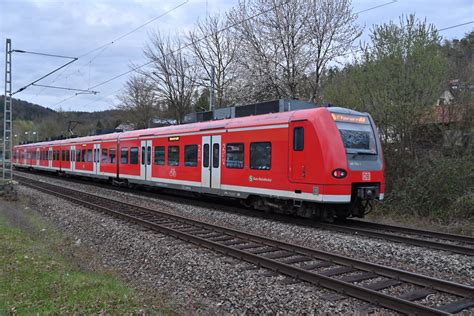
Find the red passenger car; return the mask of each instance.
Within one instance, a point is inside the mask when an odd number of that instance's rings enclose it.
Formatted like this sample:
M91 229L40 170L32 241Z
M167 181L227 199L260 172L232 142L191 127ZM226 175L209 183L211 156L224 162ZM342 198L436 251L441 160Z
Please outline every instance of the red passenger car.
M369 114L341 108L316 108L311 109L205 122L62 140L54 142L15 146L15 166L33 168L55 170L59 172L104 178L124 183L163 187L237 198L244 204L255 209L292 213L307 217L317 217L331 220L335 217L364 216L366 205L373 199L383 200L385 186L382 150L374 123ZM39 153L39 160L21 158L29 151ZM47 166L42 158L47 158Z

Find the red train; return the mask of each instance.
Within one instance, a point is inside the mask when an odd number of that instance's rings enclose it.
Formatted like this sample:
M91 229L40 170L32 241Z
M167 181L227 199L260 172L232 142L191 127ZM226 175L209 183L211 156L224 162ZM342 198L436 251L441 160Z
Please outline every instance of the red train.
M371 200L383 200L385 187L383 158L380 141L373 121L369 114L343 108L325 107L181 125L21 145L14 146L14 167L54 171L59 173L107 179L115 183L154 186L190 191L202 194L225 196L240 199L243 204L256 209L294 214L301 216L331 220L336 217L363 217Z

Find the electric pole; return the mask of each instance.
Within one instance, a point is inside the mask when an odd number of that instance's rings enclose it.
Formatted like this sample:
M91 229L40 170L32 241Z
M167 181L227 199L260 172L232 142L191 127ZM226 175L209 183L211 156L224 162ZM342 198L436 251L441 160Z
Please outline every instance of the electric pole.
M12 111L12 71L11 56L12 52L11 45L11 39L6 39L6 46L5 69L5 83L4 106L4 113L3 136L3 149L2 158L3 170L2 175L3 183L5 184L12 181Z

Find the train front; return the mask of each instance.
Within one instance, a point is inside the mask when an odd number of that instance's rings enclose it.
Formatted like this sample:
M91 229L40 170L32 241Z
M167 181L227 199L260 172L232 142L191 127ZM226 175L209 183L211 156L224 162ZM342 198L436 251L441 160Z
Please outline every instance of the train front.
M335 124L339 132L340 139L344 148L345 156L345 165L342 169L335 166L330 170L331 176L336 183L340 180L351 187L351 200L350 205L341 206L337 207L336 214L340 217L345 217L349 216L362 217L371 210L373 200L383 200L385 188L384 167L383 155L379 135L373 120L368 113L363 113L343 108L334 107L328 109Z

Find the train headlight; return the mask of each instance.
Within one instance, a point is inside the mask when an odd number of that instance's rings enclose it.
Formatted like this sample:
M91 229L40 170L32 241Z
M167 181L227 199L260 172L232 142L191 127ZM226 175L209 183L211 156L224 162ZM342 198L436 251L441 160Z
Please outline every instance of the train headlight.
M343 169L335 169L332 173L333 177L338 178L336 179L341 179L347 176L347 171Z

